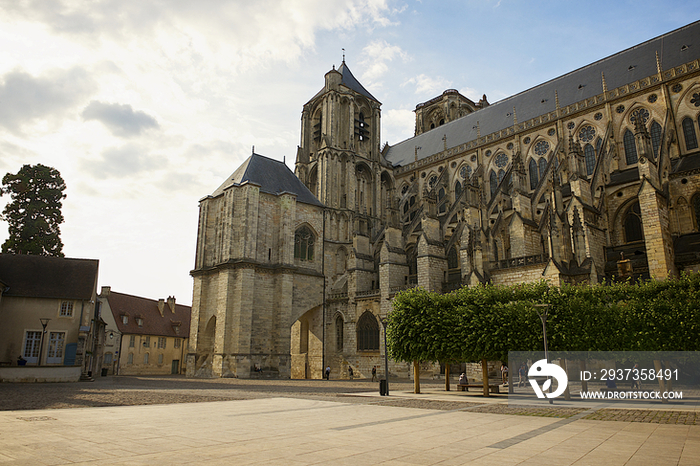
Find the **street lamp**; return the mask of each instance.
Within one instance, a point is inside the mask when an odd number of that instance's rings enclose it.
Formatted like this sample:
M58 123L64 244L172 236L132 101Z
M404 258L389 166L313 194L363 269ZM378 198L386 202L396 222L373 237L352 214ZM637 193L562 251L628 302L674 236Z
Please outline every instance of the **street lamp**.
M547 363L549 363L547 342L546 325L550 304L534 304L535 309L542 323L543 327L543 335L544 345L545 359ZM550 382L549 392L552 393L552 387ZM550 398L548 403L552 404L553 400Z
M387 317L383 317L385 318L380 318L383 328L384 332L385 366L385 378L386 382L385 391L386 396L390 395L389 394L389 382L388 359L387 335L387 331L386 333L388 321Z
M49 318L40 318L40 322L41 322L43 328L41 337L40 342L40 346L37 365L40 366L41 364L41 360L43 351L43 347L44 337L48 323L51 319Z

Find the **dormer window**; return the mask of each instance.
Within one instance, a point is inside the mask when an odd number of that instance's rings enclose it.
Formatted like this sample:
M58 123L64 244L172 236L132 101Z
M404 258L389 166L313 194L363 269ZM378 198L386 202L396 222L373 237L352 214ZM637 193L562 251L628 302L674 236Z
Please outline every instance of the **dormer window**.
M129 320L129 319L128 315L122 315L121 318L123 324L126 325L128 324Z
M136 324L137 322L138 327L143 327L143 319L141 317L137 317L136 320Z

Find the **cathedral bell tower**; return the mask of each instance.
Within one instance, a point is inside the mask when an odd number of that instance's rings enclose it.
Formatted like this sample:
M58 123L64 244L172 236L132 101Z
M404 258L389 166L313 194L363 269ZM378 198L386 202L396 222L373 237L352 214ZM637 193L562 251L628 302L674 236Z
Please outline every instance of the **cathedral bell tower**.
M380 165L380 103L360 84L343 61L337 71L335 67L325 75L325 85L302 109L301 142L298 148L295 173L327 208L353 211L359 215L377 216L380 211L381 193Z

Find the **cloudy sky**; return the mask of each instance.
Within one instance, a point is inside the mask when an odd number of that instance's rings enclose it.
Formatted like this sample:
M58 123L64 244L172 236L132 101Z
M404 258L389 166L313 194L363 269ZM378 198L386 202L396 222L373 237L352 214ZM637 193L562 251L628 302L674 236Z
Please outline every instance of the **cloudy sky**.
M323 74L341 63L344 47L347 65L366 88L382 102L382 140L394 144L413 135L413 108L451 87L476 100L485 93L491 103L700 18L700 4L695 1L560 1L468 0L459 1L369 0L93 0L0 0L0 174L18 171L23 164L44 164L58 168L67 184L62 233L65 256L100 259L99 284L124 293L153 298L175 295L179 303L190 304L199 199L210 193L250 155L252 145L258 153L293 164L299 139L301 106L323 87ZM0 243L7 238L7 225L0 221Z

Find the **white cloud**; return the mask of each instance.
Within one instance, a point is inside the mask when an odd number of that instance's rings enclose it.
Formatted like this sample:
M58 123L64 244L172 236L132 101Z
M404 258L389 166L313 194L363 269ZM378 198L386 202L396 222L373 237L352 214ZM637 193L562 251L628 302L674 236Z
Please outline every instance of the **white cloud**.
M143 172L166 168L167 164L167 159L161 156L150 154L147 149L137 144L130 143L119 147L115 147L107 149L103 152L98 160L83 160L82 168L97 179L132 177Z
M421 73L418 77L407 79L401 86L411 85L415 86L415 94L427 97L432 97L443 92L451 86L451 82L440 77L431 77Z
M395 144L413 136L415 128L415 115L413 111L406 109L390 109L382 114L382 137L383 141L390 141L391 144Z
M482 98L483 94L482 92L481 95L478 91L472 88L468 87L464 87L458 90L463 95L467 97L476 103Z
M362 76L363 81L370 83L374 82L388 71L389 67L387 63L399 58L404 62L410 61L411 57L408 53L402 50L399 46L391 45L383 40L379 40L372 42L363 48L362 54L365 58L359 63L367 69Z
M127 137L139 135L143 131L152 128L158 128L159 125L155 118L142 111L134 111L131 105L121 104L111 104L93 100L82 112L83 119L88 120L97 120L104 124L114 135Z
M95 81L83 68L75 67L67 70L61 69L54 69L48 70L40 76L34 76L20 70L11 71L3 76L3 81L0 85L0 124L13 132L20 132L23 126L41 120L47 120L56 121L65 116L68 111L79 104L96 89Z

